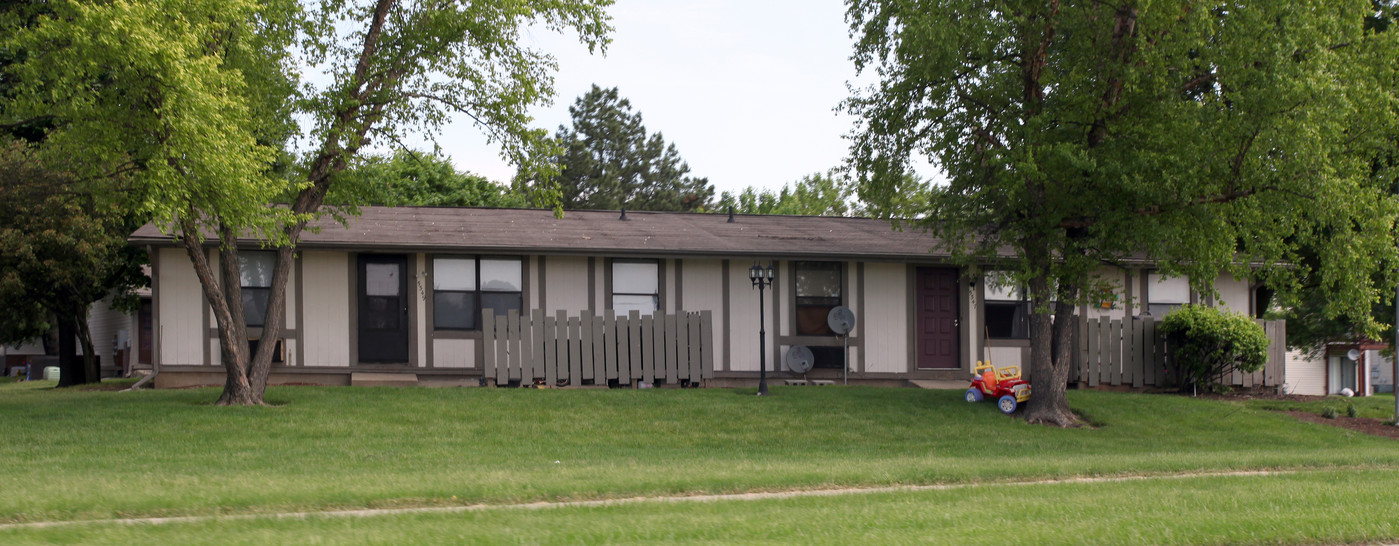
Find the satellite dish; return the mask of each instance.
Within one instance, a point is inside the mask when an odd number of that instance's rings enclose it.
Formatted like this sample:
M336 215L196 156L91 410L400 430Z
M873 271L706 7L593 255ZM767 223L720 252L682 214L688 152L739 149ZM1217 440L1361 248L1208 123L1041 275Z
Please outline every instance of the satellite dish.
M854 328L856 320L855 316L851 310L844 306L835 306L828 314L827 324L833 332L838 335L846 335Z
M786 353L784 361L791 372L804 374L811 370L814 364L814 356L811 350L807 346L797 345L790 348Z
M1347 356L1349 360L1356 361L1360 361L1361 354L1359 350L1353 348L1348 351Z

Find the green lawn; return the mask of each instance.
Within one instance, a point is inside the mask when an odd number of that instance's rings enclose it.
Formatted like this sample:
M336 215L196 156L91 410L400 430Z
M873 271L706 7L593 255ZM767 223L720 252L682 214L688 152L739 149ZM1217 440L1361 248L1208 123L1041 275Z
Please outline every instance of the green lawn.
M1071 404L1099 426L1068 431L1034 426L1000 415L991 404L967 405L956 391L866 388L776 388L771 398L759 399L749 390L524 390L514 389L272 388L268 398L277 408L222 408L210 406L217 390L116 392L53 390L48 382L0 384L0 493L0 523L168 515L248 514L364 507L435 506L906 484L981 483L1032 479L1242 469L1362 469L1358 471L1310 473L1282 478L1199 478L1200 489L1223 483L1249 495L1219 498L1270 499L1256 483L1279 484L1290 509L1317 511L1316 535L1255 526L1237 541L1322 541L1399 537L1390 527L1337 527L1326 477L1361 498L1372 480L1391 482L1399 463L1399 442L1301 422L1247 403L1199 400L1173 396L1071 391ZM460 514L423 514L352 520L206 522L159 527L85 525L68 529L0 529L0 540L125 541L123 533L201 533L204 528L249 528L231 541L297 542L297 532L375 541L369 530L424 526L448 541L467 531L479 541L570 542L657 540L669 535L608 535L605 521L594 536L586 532L593 514L690 522L675 529L677 541L728 541L713 521L730 522L748 540L839 542L878 527L908 540L956 520L971 538L1001 506L1021 506L1027 522L1055 519L1059 496L1143 498L1142 514L1151 514L1156 489L1175 490L1183 481L1165 481L999 487L841 497L663 506L644 505ZM750 510L778 519L841 511L849 503L876 506L847 522L834 515L823 519L819 538L797 529L768 537L759 521L733 518ZM1215 531L1195 520L1159 542L1205 542ZM1206 503L1176 506L1180 518L1227 520ZM1108 521L1131 521L1130 502L1105 500ZM1100 540L1159 541L1115 534ZM535 536L536 526L559 529ZM479 519L486 528L462 524Z
M1301 401L1260 399L1248 401L1248 405L1255 408L1278 411L1304 411L1320 415L1327 408L1334 409L1340 415L1345 415L1348 405L1355 405L1359 417L1381 419L1392 422L1395 414L1395 404L1394 395L1386 393L1365 397L1352 397L1330 396L1323 399Z

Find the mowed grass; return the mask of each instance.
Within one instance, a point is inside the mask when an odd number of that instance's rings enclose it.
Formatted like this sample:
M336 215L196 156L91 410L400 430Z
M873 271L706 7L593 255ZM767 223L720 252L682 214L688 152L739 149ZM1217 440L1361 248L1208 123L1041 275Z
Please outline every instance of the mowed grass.
M1147 479L1121 482L975 486L942 490L848 494L839 496L693 502L642 502L603 506L531 508L500 507L454 512L396 514L368 517L261 518L153 524L81 524L45 529L0 529L0 540L9 543L226 544L319 543L403 544L408 543L511 544L690 543L875 544L1223 544L1338 543L1375 542L1399 536L1393 511L1399 504L1399 471L1391 470L1304 471L1296 474Z
M1399 442L1303 422L1243 404L1154 395L1071 392L1070 403L1099 426L1064 430L1029 425L999 414L990 403L968 405L956 391L874 388L775 388L773 397L755 398L750 390L569 390L273 387L267 397L276 407L214 408L217 390L115 392L55 390L50 382L0 384L0 523L144 516L236 514L374 507L459 505L912 484L993 482L1029 479L1247 469L1360 467L1387 471L1399 467Z
M1251 400L1247 402L1250 407L1276 411L1302 411L1321 415L1326 408L1334 409L1338 415L1346 415L1348 406L1352 405L1356 407L1359 417L1380 419L1393 422L1395 414L1395 395L1386 393L1365 397L1352 397L1330 396L1323 399L1307 400L1283 400L1261 399Z

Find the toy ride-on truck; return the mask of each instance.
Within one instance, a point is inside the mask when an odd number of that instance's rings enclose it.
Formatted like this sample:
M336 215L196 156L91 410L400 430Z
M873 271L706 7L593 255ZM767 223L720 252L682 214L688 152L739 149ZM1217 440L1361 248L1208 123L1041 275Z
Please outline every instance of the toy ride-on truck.
M997 368L990 363L978 361L973 371L973 379L970 387L965 394L965 400L973 403L988 399L995 400L999 409L1006 414L1012 414L1022 403L1030 398L1031 392L1029 383L1022 378L1018 366L1004 366Z

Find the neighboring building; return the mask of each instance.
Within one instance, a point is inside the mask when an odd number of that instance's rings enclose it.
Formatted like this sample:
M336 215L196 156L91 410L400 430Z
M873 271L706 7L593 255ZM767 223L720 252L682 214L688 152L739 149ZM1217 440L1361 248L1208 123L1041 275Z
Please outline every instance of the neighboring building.
M327 222L304 234L288 285L286 323L271 382L349 384L356 373L399 374L432 383L472 383L482 375L481 308L603 313L607 310L648 312L711 311L713 319L714 384L731 384L757 377L759 355L758 294L747 277L750 264L773 262L779 270L766 307L768 367L782 372L782 356L793 344L810 346L817 362L811 378L840 378L843 339L831 333L824 318L835 305L850 307L858 320L849 337L849 378L858 383L902 384L911 379L965 380L973 362L990 358L1000 364L1025 364L1029 350L1028 304L1015 286L1007 286L993 268L961 268L933 250L936 242L924 232L893 230L887 221L872 219L637 212L570 211L561 219L544 210L367 207L345 227ZM223 383L217 329L184 249L151 225L132 234L131 243L150 247L154 299L151 361L159 365L158 387ZM1250 311L1256 294L1248 282L1225 276L1216 282L1217 299L1193 293L1183 279L1160 279L1147 263L1124 268L1104 268L1099 275L1114 287L1101 305L1079 309L1085 317L1122 319L1194 302ZM271 275L272 255L250 239L242 245L242 284L251 337L258 338ZM219 255L212 245L206 251L216 272Z

